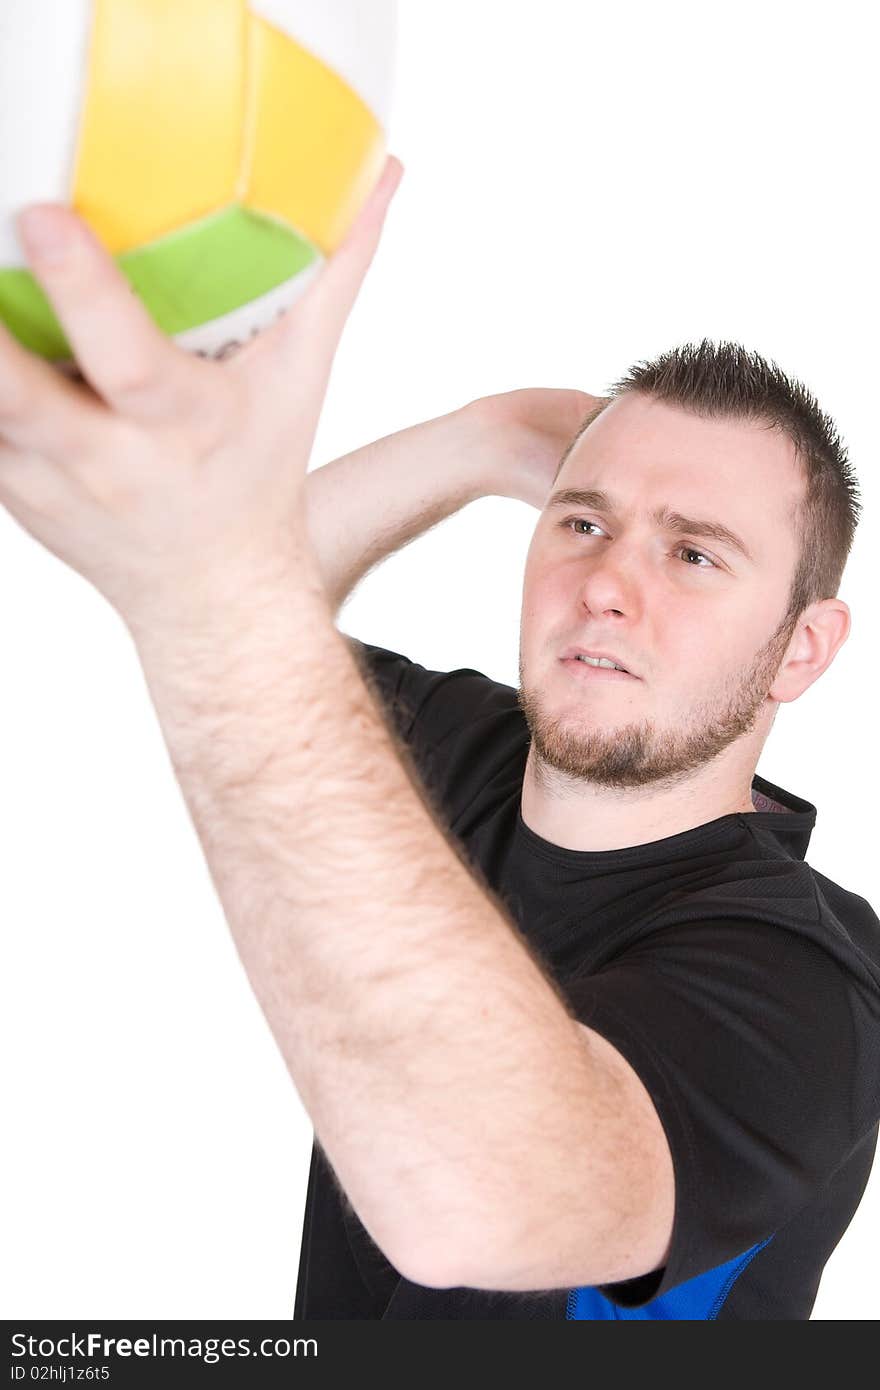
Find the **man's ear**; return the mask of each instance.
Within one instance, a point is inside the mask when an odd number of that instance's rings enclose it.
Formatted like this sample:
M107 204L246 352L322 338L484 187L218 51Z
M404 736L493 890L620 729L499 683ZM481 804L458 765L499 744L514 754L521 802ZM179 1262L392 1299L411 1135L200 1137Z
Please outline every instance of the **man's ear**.
M847 604L838 598L822 599L809 606L801 616L788 647L787 654L768 693L770 697L782 704L796 699L817 680L828 667L849 635L851 624L851 614Z

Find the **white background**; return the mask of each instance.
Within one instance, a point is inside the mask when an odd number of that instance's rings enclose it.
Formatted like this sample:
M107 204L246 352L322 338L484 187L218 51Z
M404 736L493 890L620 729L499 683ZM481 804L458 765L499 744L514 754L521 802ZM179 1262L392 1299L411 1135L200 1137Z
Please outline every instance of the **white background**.
M853 635L821 681L779 715L758 771L819 806L809 859L816 869L880 905L875 833L876 575L870 559L880 543L876 401L876 58L867 11L858 3L616 3L602 7L565 0L403 0L391 147L408 166L381 247L338 356L312 466L395 429L493 391L528 385L576 386L599 393L633 362L693 337L731 337L773 358L808 385L837 421L860 476L866 510L840 595L853 609ZM312 1129L237 958L123 625L101 596L0 514L3 679L0 688L0 912L3 1142L0 1313L7 1318L287 1318L292 1312ZM482 499L389 561L360 587L341 615L342 628L439 669L470 665L515 685L522 564L537 512L517 501ZM828 1264L814 1312L816 1319L875 1319L880 1311L875 1274L880 1180L876 1171L858 1214Z

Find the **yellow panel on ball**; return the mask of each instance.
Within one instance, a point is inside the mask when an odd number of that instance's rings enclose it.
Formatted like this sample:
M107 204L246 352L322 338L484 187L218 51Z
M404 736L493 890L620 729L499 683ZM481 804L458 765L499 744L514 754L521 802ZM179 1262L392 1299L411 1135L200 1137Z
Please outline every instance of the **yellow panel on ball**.
M245 0L110 0L95 0L86 89L74 178L73 205L85 216L112 254L119 253L158 238L229 203L234 197L240 168L245 107L245 26L249 21Z
M385 158L384 134L374 115L348 84L315 56L260 17L251 15L247 86L250 100L242 180L237 196L245 206L283 218L327 254L332 253L343 239L378 177Z

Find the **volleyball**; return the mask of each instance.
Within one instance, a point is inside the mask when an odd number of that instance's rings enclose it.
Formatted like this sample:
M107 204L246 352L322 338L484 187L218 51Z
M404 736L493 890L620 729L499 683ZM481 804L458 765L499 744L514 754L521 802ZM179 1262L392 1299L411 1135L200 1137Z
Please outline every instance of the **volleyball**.
M396 30L396 0L45 0L2 0L0 7L0 320L25 347L62 366L72 361L71 348L22 251L12 218L30 202L65 202L88 222L161 329L183 347L204 356L223 358L268 325L299 296L343 239L378 179L385 161Z

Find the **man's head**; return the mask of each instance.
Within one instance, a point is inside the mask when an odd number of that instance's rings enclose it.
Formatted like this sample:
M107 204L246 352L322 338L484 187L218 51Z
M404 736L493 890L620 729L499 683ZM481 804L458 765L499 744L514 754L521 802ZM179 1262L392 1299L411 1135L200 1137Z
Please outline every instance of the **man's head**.
M520 650L520 700L540 765L608 787L672 786L739 740L748 737L755 762L779 704L796 698L826 669L849 632L849 610L835 597L860 513L856 481L832 423L805 389L767 361L735 344L702 343L674 350L632 369L585 422L565 453L530 546L524 582ZM563 656L572 647L610 654L632 674L609 678Z

